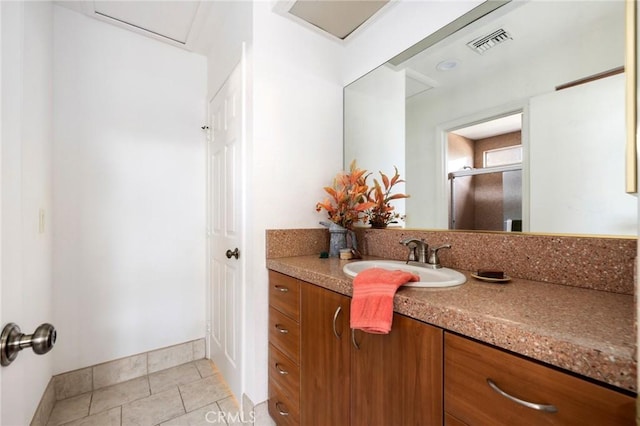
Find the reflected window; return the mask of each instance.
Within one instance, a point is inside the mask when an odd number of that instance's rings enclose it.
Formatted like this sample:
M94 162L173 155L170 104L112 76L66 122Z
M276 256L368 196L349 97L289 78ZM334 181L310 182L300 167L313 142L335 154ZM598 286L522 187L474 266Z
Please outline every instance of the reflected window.
M515 164L522 163L522 145L516 145L512 146L487 150L483 152L483 167L491 167Z

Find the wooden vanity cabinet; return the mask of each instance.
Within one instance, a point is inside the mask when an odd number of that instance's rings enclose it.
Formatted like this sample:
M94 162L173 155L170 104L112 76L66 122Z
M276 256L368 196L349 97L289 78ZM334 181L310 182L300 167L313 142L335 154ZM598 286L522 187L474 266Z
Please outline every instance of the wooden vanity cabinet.
M443 423L442 361L443 345L443 330L398 314L394 314L391 332L385 335L370 334L354 330L354 345L351 351L351 425L373 426L400 425L439 425Z
M291 277L271 271L269 271L269 378L268 391L269 395L268 406L270 415L278 425L291 426L300 425L300 324L300 281Z
M270 271L269 378L269 413L278 425L364 425L368 426L409 425L442 425L442 366L443 334L442 330L398 314L394 315L392 331L387 335L376 335L357 331L352 335L349 325L350 311L350 297ZM281 299L292 294L276 289L286 285L290 290L296 283L299 290L299 321L286 314L296 311L289 305L295 302L295 297L290 298L291 302L280 306ZM283 334L276 325L284 326L289 332ZM299 324L298 338L293 330L295 324Z
M445 332L444 368L445 424L449 426L468 425L513 425L517 424L536 425L635 425L635 402L634 398L574 376L472 340ZM543 407L528 407L515 401L509 397L536 404L556 407L556 412L543 411ZM489 384L489 380L503 392L510 396L502 395Z
M269 413L278 425L291 426L335 425L372 426L404 425L491 426L509 425L635 425L635 399L625 394L485 344L462 337L399 314L394 314L392 330L385 336L349 330L350 298L324 288L269 270ZM537 404L552 405L558 410L553 413L525 406L513 398Z

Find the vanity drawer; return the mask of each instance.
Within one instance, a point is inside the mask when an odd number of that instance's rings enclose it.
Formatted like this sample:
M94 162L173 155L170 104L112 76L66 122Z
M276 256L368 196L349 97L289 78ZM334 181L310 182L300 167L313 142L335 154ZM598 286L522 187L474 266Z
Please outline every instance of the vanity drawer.
M276 383L295 405L299 405L300 387L300 368L288 357L275 347L269 344L269 378Z
M300 285L298 280L289 276L273 271L269 271L269 304L286 315L297 321L299 320L300 298Z
M278 385L274 380L269 380L269 391L268 407L270 416L278 426L300 426L300 409L299 405L290 399Z
M490 424L495 425L525 424L529 425L572 424L634 425L635 408L633 398L623 394L528 360L450 333L445 333L445 412L468 425ZM506 393L518 399L538 404L553 405L558 411L553 413L527 407L512 400L492 388L489 384L489 380ZM447 424L457 424L448 420Z
M299 365L300 339L300 328L298 323L272 307L269 308L269 342L275 346L280 350L294 362Z

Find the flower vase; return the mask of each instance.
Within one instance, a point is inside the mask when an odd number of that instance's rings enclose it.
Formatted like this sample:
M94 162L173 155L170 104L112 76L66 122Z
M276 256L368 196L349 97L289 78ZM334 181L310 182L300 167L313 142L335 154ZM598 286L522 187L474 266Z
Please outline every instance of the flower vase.
M319 222L323 225L329 227L330 238L330 242L329 257L339 257L340 249L347 248L347 235L348 229L345 228L332 222Z

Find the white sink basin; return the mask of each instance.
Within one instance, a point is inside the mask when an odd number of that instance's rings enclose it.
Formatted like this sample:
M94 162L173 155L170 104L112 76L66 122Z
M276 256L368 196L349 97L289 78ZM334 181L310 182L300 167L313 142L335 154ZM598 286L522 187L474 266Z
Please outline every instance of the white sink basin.
M391 270L400 270L410 272L420 276L420 281L408 283L402 287L414 287L443 288L457 286L466 282L466 278L464 274L449 268L430 269L424 267L407 264L403 261L381 260L369 260L365 261L356 261L345 264L342 271L349 276L354 277L360 272L370 268L381 268Z

